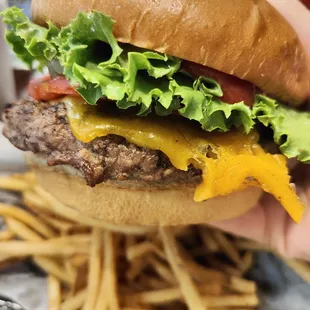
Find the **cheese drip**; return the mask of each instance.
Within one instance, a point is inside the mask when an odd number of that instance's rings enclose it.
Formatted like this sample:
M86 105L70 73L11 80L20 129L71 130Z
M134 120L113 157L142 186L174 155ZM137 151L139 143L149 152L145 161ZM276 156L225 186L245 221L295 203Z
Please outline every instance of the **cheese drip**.
M256 186L273 195L284 207L295 222L299 222L302 217L304 207L290 185L290 179L284 156L280 155L273 155L265 153L258 143L258 134L253 130L248 136L238 131L233 131L226 133L208 133L176 121L162 117L153 118L105 115L98 112L97 108L84 103L82 99L70 97L64 99L68 112L68 118L73 134L78 140L87 143L98 137L106 136L110 134L122 136L129 142L147 148L161 151L168 156L173 166L180 170L187 171L190 164L202 171L202 183L195 189L194 200L200 202L221 195L226 195L249 186Z

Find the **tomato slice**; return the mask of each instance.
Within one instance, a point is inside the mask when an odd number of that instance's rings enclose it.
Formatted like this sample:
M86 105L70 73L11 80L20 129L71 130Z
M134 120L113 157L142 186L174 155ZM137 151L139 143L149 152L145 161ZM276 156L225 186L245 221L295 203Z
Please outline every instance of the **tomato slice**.
M37 79L31 80L28 86L28 94L32 97L37 100L41 100L46 101L56 99L65 95L74 95L79 96L75 89L71 86L68 80L61 76L59 76L53 79L49 76L45 76Z
M200 76L204 76L209 77L217 81L220 85L223 91L223 97L221 97L221 100L227 103L233 104L238 102L243 101L249 106L250 106L254 103L255 86L249 82L216 70L202 65L187 61L183 61L182 65L183 69L193 76L194 78L198 78Z
M302 3L309 9L310 9L310 0L301 0Z

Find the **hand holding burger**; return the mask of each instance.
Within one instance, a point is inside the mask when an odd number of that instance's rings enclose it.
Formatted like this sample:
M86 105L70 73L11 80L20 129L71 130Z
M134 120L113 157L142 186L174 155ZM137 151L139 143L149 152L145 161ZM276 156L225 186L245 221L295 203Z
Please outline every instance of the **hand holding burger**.
M309 210L310 202L310 172L309 167L299 165L294 173L297 183L297 192L307 207L304 217L299 225L294 225L290 220L286 212L283 211L272 197L266 197L254 208L249 212L243 216L232 220L216 223L215 226L224 230L268 244L273 248L275 248L285 255L310 261L310 245L308 236L310 232L310 214ZM310 29L309 27L310 13L299 1L289 1L269 0L269 2L277 8L287 19L294 27L299 35L308 53L310 60Z

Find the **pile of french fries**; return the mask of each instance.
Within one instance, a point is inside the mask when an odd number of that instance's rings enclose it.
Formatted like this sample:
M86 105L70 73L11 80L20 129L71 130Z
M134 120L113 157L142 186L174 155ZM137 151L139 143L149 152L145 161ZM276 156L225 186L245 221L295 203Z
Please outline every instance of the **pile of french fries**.
M253 263L253 253L262 248L253 242L233 238L219 231L203 226L195 226L168 228L121 226L114 225L86 217L78 211L65 206L37 185L32 172L0 178L0 188L21 193L24 208L0 203L0 216L4 218L7 229L0 232L0 269L30 257L36 265L48 274L48 290L49 310L106 310L188 309L192 310L213 309L222 310L226 309L243 310L255 309L259 304L256 284L244 278L244 274L250 269ZM306 263L290 260L285 261L310 282L310 268Z

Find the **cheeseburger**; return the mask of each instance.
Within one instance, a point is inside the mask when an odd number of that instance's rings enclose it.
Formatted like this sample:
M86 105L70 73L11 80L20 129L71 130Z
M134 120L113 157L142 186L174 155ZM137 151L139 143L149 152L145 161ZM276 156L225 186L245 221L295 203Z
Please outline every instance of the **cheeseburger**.
M271 194L280 202L295 222L300 221L304 208L293 189L286 161L292 157L305 164L310 163L310 113L302 111L302 105L308 98L310 86L310 72L305 51L296 33L280 14L266 0L178 0L121 0L117 1L107 0L32 0L32 22L16 6L1 13L4 23L8 25L6 39L18 57L33 69L48 69L50 74L31 81L28 88L29 97L13 104L8 104L3 114L4 127L3 134L18 148L26 152L27 161L36 173L39 184L62 203L81 212L87 217L122 225L174 225L203 223L235 217L244 213L257 203L263 191Z

